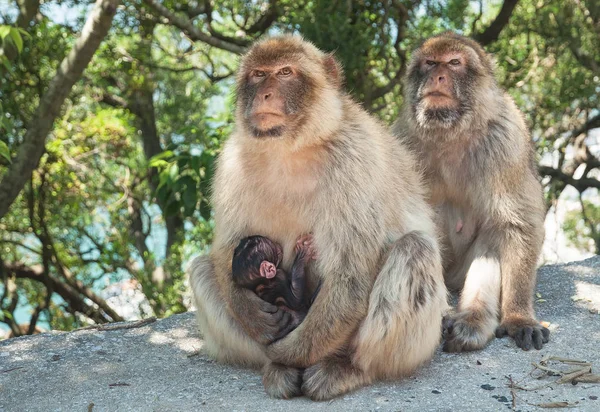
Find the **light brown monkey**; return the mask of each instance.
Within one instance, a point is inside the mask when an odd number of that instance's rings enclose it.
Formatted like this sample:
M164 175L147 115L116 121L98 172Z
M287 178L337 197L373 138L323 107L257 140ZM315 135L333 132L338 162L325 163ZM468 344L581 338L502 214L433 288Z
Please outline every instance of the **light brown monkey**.
M533 147L521 114L509 96L501 90L495 79L492 61L477 42L453 33L445 33L429 39L415 52L407 71L405 102L401 116L394 128L394 133L412 148L422 162L431 191L430 202L438 211L439 227L445 241L444 266L446 282L450 289L462 289L457 311L445 320L445 351L475 350L484 347L496 332L497 336L510 335L519 347L529 350L532 346L539 350L548 340L549 332L536 321L533 306L533 293L536 277L536 266L544 236L544 207L541 187L535 167Z
M264 367L263 383L270 396L286 398L303 393L314 399L330 398L380 378L404 376L432 357L440 339L442 314L448 308L433 214L424 197L425 191L411 154L386 129L355 103L342 89L343 71L332 55L326 54L299 37L286 36L267 39L255 44L242 60L238 74L236 128L219 157L213 189L213 205L215 213L215 239L209 257L196 258L189 270L206 351L219 361ZM303 233L312 233L318 257L308 268L308 294L321 282L320 290L304 321L288 335L290 317L249 290L234 287L230 271L233 251L240 239L252 235L266 236L283 246L283 270L290 270L296 238Z

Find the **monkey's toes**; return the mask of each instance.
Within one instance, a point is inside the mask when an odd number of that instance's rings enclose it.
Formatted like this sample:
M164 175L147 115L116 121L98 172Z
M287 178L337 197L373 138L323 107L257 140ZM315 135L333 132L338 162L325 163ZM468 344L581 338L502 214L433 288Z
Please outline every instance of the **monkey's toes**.
M302 386L302 391L306 396L315 401L319 401L328 400L340 394L340 392L336 387L336 380L337 376L332 376L329 370L329 373L323 364L317 364L305 370L304 377L303 376L304 382Z
M267 393L270 397L281 399L289 399L293 397L300 396L302 393L301 389L302 383L302 370L275 363L268 363L263 370L263 384Z
M530 350L532 347L538 350L542 349L543 345L544 344L549 342L550 330L541 325L533 319L529 319L525 320L519 320L507 322L503 322L496 330L496 337L501 338L507 335L511 337L515 340L516 345L526 351Z
M333 357L308 368L304 371L302 390L306 396L315 401L322 401L331 399L366 384L369 380L363 372L351 364L349 359Z
M494 326L491 319L487 319L474 320L480 318L467 312L445 317L443 321L443 333L444 341L443 350L446 352L458 352L478 350L484 347L493 337Z

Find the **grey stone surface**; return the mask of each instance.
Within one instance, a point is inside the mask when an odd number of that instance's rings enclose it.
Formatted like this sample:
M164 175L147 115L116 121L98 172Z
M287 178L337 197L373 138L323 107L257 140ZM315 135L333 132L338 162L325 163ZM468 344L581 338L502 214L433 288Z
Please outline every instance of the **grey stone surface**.
M507 375L524 387L548 386L535 391L516 390L516 410L537 410L536 404L567 400L579 410L600 412L600 384L555 384L556 377L538 380L531 376L532 362L538 362L545 354L593 362L593 371L600 371L600 256L586 260L560 266L548 266L541 269L537 288L543 302L535 303L539 318L551 323L551 342L541 351L521 352L510 339L496 339L483 351L461 354L437 353L433 361L413 376L402 380L374 384L329 402L316 403L302 397L289 401L268 399L263 390L258 372L217 364L198 352L203 343L196 333L194 315L190 313L171 317L140 328L110 331L82 330L69 333L51 333L0 342L0 411L169 411L221 410L250 411L326 410L337 411L363 410L442 411L495 411L511 409L511 398Z

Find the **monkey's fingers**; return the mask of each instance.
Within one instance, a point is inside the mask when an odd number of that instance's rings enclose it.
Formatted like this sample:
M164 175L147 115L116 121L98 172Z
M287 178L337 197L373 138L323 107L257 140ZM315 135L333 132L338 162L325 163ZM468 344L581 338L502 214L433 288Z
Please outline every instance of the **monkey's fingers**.
M547 343L549 340L549 335L550 331L546 328L545 327L541 329L535 329L533 332L533 343L534 347L538 350L542 349L544 343Z
M277 314L277 321L275 325L277 331L273 334L274 338L273 343L283 338L297 327L298 323L294 321L293 317L291 313L280 309L280 310Z
M261 302L260 307L261 311L271 314L272 314L276 313L279 309L277 306L270 303L261 299Z
M501 338L507 335L511 336L515 341L516 345L526 351L530 350L532 347L538 350L542 349L543 345L549 342L550 330L534 321L530 322L513 324L508 323L500 326L496 329L496 337Z
M533 327L528 326L524 328L519 330L518 331L515 337L515 341L517 345L526 351L530 350L533 344Z

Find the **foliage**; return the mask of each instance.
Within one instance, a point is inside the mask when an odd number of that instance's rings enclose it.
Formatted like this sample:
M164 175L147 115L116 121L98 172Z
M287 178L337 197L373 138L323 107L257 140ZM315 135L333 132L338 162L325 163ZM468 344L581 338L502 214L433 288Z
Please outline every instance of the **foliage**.
M0 320L17 334L33 332L36 325L61 329L122 319L121 308L108 304L106 290L110 285L131 283L149 304L138 315L154 314L164 316L188 309L184 263L210 246L213 225L209 200L210 182L220 147L233 128L233 77L239 54L255 39L267 33L299 32L324 50L334 52L345 68L347 90L370 111L389 124L395 119L402 101L402 80L411 51L427 36L449 29L489 41L483 45L496 57L499 80L525 114L541 159L548 207L552 207L567 188L583 194L583 210L568 215L563 227L574 244L583 250L600 250L600 208L589 200L598 194L599 146L593 135L600 126L600 7L592 0L520 1L505 22L497 22L504 1L431 0L341 1L310 0L181 2L173 0L143 0L125 3L117 14L110 33L74 89L46 141L46 153L7 215L0 218ZM73 44L89 10L88 2L51 0L43 3L33 0L21 9L13 2L8 10L0 12L0 181L20 148L27 128L36 122L35 112L63 57ZM496 23L503 25L497 40L486 31Z

